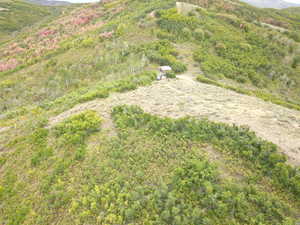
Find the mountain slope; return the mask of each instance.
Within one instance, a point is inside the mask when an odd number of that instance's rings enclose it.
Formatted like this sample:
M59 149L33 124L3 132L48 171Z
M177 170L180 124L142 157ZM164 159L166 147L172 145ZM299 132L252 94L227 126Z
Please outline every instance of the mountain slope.
M27 0L28 2L40 5L49 6L62 6L69 5L72 4L67 1L60 1L44 0Z
M17 38L1 45L0 50L0 179L0 224L155 224L159 225L238 224L296 225L299 221L300 204L299 143L299 101L300 77L299 42L298 37L300 26L294 14L271 9L258 9L237 1L213 0L208 6L206 1L199 1L201 8L179 5L173 0L111 0L96 4L80 5L27 30L22 30ZM158 66L170 65L175 72L168 74L168 80L157 81Z
M288 2L281 0L240 0L242 1L257 7L264 8L271 8L280 9L292 7L299 7L300 5L300 4L297 4Z
M27 26L30 26L37 22L41 21L41 19L46 20L44 19L53 16L57 16L60 10L57 8L50 8L34 5L21 0L5 0L0 2L0 42L5 41L12 32L20 31L22 29Z

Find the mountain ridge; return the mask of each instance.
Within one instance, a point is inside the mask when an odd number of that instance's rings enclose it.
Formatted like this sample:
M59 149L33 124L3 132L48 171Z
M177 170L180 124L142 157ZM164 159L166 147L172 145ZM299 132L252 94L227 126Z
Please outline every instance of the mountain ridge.
M241 1L257 7L264 8L269 8L282 9L292 7L300 7L300 3L298 4L289 2L282 0L241 0Z
M47 0L26 0L27 2L36 4L46 6L63 6L70 5L71 3L67 1L63 1Z

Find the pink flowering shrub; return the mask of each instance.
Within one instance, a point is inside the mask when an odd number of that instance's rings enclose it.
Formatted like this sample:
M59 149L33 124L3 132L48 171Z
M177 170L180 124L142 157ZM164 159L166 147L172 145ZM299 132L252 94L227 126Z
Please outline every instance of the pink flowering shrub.
M88 9L84 9L86 10L81 11L76 15L74 15L74 17L72 21L73 24L79 26L88 24L90 21L99 16L94 10Z
M80 34L92 30L98 29L104 25L104 22L99 20L93 21L95 19L100 17L104 14L101 8L97 3L89 8L74 10L72 14L59 19L55 23L50 26L52 27L43 28L36 33L36 34L29 37L18 43L14 43L8 46L4 46L4 47L0 49L0 70L1 72L9 70L16 68L18 64L26 63L27 62L31 62L47 53L48 52L60 48L60 44L59 43L63 40L67 39L73 35ZM107 32L103 34L103 38L110 38L113 36L113 32ZM9 60L3 58L6 57L12 58Z
M5 62L0 62L0 72L2 72L6 71L11 70L17 67L18 63L19 62L15 59L11 59Z
M88 23L89 23L92 18L91 16L81 16L81 17L74 19L73 23L76 25L84 25Z
M53 30L48 29L44 30L38 33L39 37L47 37L56 33L56 31L54 30Z
M111 32L104 32L100 34L100 38L108 39L113 37L114 31L109 31Z

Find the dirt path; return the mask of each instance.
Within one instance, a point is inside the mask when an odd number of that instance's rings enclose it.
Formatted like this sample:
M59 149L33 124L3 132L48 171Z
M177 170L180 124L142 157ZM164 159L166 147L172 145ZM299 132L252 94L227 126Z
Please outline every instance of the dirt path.
M105 127L113 126L110 117L111 107L122 104L137 105L147 112L156 115L177 118L185 116L193 116L197 118L207 118L210 120L240 125L247 125L261 137L278 145L287 156L292 164L300 165L300 112L266 102L254 97L239 94L232 91L194 81L193 78L187 75L180 75L177 79L154 82L151 86L141 87L131 92L112 94L108 99L99 99L79 105L51 119L49 125L50 127L60 122L71 115L89 109L95 110L106 119Z

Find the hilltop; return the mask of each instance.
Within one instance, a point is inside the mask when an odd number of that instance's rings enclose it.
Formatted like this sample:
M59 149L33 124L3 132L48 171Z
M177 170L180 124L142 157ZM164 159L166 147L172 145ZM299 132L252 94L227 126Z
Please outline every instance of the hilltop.
M67 1L61 1L45 0L28 0L28 2L40 5L49 6L63 6L70 5L71 3Z
M282 0L242 0L242 1L257 7L266 8L271 8L280 9L292 7L300 7L300 4L293 3Z
M300 22L297 8L280 10L272 9L260 9L235 0L191 1L179 4L172 0L107 0L100 3L64 6L51 8L18 1L12 3L33 7L32 18L16 29L19 33L16 37L0 26L1 31L6 32L5 41L0 44L0 224L170 224L174 225L209 224L250 224L290 225L299 223L300 201L300 153L300 75ZM157 81L158 66L169 65L173 70L165 80ZM14 17L22 17L26 10L14 11Z

